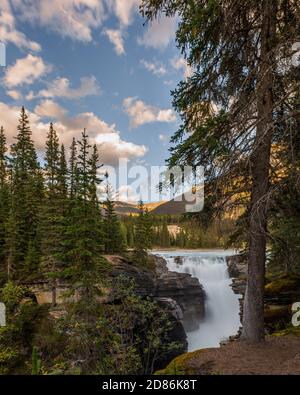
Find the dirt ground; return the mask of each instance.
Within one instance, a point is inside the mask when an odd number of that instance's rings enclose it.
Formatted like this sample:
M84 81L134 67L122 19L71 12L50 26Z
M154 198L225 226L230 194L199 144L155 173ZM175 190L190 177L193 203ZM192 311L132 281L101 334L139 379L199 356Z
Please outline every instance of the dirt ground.
M251 345L241 341L232 342L218 349L208 349L201 353L197 354L186 363L197 374L245 375L293 375L300 374L300 337L290 336L285 336L275 337L269 336L264 343L257 345Z

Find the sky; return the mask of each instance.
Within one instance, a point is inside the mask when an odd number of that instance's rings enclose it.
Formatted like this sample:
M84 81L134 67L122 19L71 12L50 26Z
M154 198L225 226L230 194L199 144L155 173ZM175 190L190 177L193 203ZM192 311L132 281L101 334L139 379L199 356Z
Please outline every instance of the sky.
M163 18L150 24L144 21L138 10L140 0L0 0L0 42L6 43L6 67L0 67L0 124L4 127L10 144L15 137L20 108L23 104L29 113L33 136L41 158L49 123L53 121L61 142L68 148L73 136L79 138L83 128L87 128L92 143L98 143L102 163L115 167L120 157L125 158L129 165L161 166L168 157L169 139L179 126L179 118L172 108L171 90L183 79L189 75L190 70L175 44L176 18Z

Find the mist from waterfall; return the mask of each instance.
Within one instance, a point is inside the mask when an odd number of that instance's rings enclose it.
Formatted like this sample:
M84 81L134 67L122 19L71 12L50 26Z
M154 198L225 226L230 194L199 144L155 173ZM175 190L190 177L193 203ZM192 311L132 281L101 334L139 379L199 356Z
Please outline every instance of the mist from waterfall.
M189 347L189 352L203 348L218 347L221 341L237 333L240 326L239 307L239 296L234 293L230 286L232 280L229 278L226 261L226 256L230 255L234 255L234 251L210 251L206 252L192 251L177 251L173 252L156 252L165 259L169 270L182 273L189 273L194 277L198 278L206 293L205 308L205 314L203 319L199 321L199 325L197 329L189 332L186 328ZM188 322L184 323L185 328L189 327ZM176 257L180 257L179 261Z

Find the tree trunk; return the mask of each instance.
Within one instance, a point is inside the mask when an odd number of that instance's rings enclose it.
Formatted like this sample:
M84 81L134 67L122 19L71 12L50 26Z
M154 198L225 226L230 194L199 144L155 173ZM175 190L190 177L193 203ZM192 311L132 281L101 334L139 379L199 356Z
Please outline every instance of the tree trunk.
M257 86L257 108L258 122L253 152L251 158L252 188L250 213L249 240L249 255L248 278L244 306L243 327L242 338L250 342L259 342L264 340L264 292L265 272L267 229L267 196L269 188L270 159L273 130L273 109L274 105L273 92L273 81L274 55L272 51L275 43L276 29L276 18L277 0L263 0L263 11L261 38L260 68Z

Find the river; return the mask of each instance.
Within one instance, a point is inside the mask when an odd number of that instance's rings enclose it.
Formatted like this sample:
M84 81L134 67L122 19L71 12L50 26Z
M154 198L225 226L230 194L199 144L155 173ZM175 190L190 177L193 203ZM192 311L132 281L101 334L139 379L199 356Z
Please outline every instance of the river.
M198 278L206 293L205 308L205 315L201 320L197 329L192 331L186 330L189 347L189 351L198 350L204 348L218 347L220 342L237 333L240 326L239 305L239 296L234 293L230 287L231 281L228 274L226 260L226 256L234 255L234 251L225 251L221 250L207 251L187 251L180 250L176 251L153 251L151 252L164 258L167 262L168 269L172 271L191 274L194 277ZM185 328L189 327L188 323L184 323ZM179 264L176 257L181 257Z

